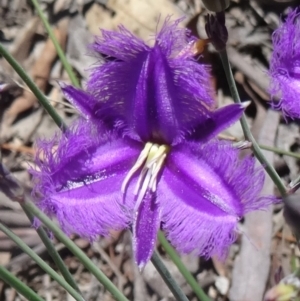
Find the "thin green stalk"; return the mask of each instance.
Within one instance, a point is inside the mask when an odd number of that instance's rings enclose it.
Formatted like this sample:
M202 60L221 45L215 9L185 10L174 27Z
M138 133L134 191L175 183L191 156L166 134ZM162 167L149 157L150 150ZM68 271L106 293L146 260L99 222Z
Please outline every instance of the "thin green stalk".
M169 288L176 299L178 301L189 301L186 296L176 282L162 261L156 251L155 251L152 256L151 260L153 264Z
M262 149L269 151L271 151L278 154L285 155L296 158L296 159L300 159L300 153L297 153L288 151L274 147L267 146L265 145L259 144L259 147Z
M158 238L161 244L166 252L175 264L180 272L183 276L194 292L200 301L211 301L210 299L202 289L197 282L193 276L190 272L185 266L176 252L173 248L169 243L162 232L160 231L158 234Z
M243 115L240 121L244 134L245 138L252 143L252 149L256 157L264 167L267 172L280 192L282 196L286 195L286 188L273 166L267 161L260 148L253 136L250 130L244 114ZM241 102L232 72L231 68L226 49L219 52L219 53L223 66L229 86L233 99L235 103L241 103Z
M98 269L95 265L77 245L62 232L57 225L56 225L43 213L31 202L25 202L21 205L24 207L41 221L45 226L49 228L58 239L78 258L81 262L103 285L114 297L118 301L129 301L118 289L105 275L102 271Z
M75 300L79 301L83 301L84 300L82 296L70 285L57 273L29 247L16 235L4 225L0 222L0 230L16 243L21 250L22 250L32 258L45 272L49 275L59 284L72 296L73 296Z
M59 57L73 85L77 87L80 87L79 81L75 75L71 66L67 60L65 55L59 43L56 38L50 25L41 8L37 0L31 0L32 4L33 4L45 27L53 43Z
M41 91L27 74L24 70L5 48L0 42L0 53L8 62L23 80L37 98L41 104L54 121L62 130L66 129L66 127L60 116L57 113L50 103L47 98Z
M0 265L0 279L1 279L16 290L19 293L24 296L27 300L34 301L45 301L45 300L36 294L33 290L23 283L15 276L5 268L4 267Z
M59 254L55 248L55 247L49 238L45 230L41 227L39 227L36 231L44 244L49 254L55 263L64 278L69 284L71 286L79 293L82 295L76 283L67 267L65 265L62 259ZM33 223L33 220L34 216L26 209L28 208L23 207L21 202L21 205L25 213L31 222Z

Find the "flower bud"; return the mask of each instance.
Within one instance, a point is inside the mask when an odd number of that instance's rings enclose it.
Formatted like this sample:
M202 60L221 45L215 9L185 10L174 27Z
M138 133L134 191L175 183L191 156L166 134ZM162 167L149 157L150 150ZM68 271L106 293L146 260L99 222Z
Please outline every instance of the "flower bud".
M225 23L225 13L223 12L218 12L220 13L212 14L208 14L205 18L206 23L205 25L205 29L208 37L211 41L217 51L221 51L225 49L228 38L228 32Z
M229 6L230 2L230 0L202 0L203 3L207 10L214 12L219 12L223 11Z

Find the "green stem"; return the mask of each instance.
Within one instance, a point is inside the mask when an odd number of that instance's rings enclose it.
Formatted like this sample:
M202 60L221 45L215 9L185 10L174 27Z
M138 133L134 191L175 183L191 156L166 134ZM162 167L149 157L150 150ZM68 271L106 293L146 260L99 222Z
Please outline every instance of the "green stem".
M199 285L193 276L190 272L185 266L176 252L173 248L169 243L162 232L160 231L158 234L158 238L161 244L166 252L175 264L182 275L193 290L199 300L204 301L211 301L210 299L205 293Z
M151 260L153 264L169 288L176 299L176 300L181 301L189 301L186 296L176 282L162 261L156 251L152 254Z
M279 176L272 165L267 161L260 148L253 136L247 122L244 113L240 121L244 134L245 138L252 143L252 149L256 157L264 167L266 171L269 175L280 192L282 196L286 195L286 187L282 182ZM241 103L241 102L232 72L231 68L226 49L219 52L219 53L223 66L229 86L233 99L235 103Z
M41 8L37 0L31 0L32 4L33 4L45 27L53 43L59 57L65 69L68 74L71 81L74 86L79 87L80 87L79 81L75 75L71 66L67 60L65 55L59 43L56 38L50 25Z
M65 125L60 117L50 103L47 98L36 85L19 64L11 55L0 42L0 53L8 62L23 80L37 98L41 104L54 121L58 126L60 128L64 130L66 129Z
M81 293L76 283L67 267L65 265L62 259L49 238L45 230L41 227L39 227L36 231L44 244L49 254L55 263L64 278L69 284L71 286L79 293L81 294ZM28 209L23 206L22 207L22 202L21 204L22 208L29 219L33 224L33 221L34 217L28 210Z
M57 273L43 260L29 247L16 235L4 225L0 222L0 230L4 233L18 245L18 247L31 257L45 272L49 275L59 284L72 296L73 296L75 300L79 301L83 301L84 300L82 296Z
M0 265L0 279L1 279L16 290L19 293L24 296L27 300L34 301L45 301L44 299L39 296L30 288L22 282L5 268L4 267Z
M300 159L300 153L297 153L288 151L274 147L267 146L265 145L259 144L259 147L262 149L269 151L271 151L278 154L285 155L296 158L296 159Z
M49 228L58 239L74 254L78 259L103 285L114 297L118 301L129 301L118 289L105 275L102 271L98 269L95 265L78 246L61 231L57 225L56 225L43 213L31 202L24 202L22 205L30 212L40 220L45 226Z

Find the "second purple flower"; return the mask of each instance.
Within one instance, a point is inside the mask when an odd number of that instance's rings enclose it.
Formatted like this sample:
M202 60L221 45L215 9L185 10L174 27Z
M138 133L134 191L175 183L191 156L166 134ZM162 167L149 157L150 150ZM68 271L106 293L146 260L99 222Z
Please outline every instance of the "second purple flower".
M273 100L273 107L281 110L286 117L296 118L300 118L300 38L299 40L300 32L300 9L299 8L290 11L285 20L273 33L273 48L274 48L270 64L270 69L269 73L271 78L271 86L269 91Z

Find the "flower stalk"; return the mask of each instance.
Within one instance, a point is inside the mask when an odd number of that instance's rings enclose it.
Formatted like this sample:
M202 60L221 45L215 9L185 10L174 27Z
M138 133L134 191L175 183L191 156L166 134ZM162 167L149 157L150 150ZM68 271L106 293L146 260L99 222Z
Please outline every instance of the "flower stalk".
M163 247L166 252L177 267L180 272L183 276L194 292L200 301L210 301L210 299L205 293L199 285L193 276L183 263L177 253L169 243L162 232L161 231L158 233L158 237L159 241Z
M244 114L243 115L240 121L244 133L245 139L249 140L252 144L252 149L256 157L264 167L266 171L275 184L283 197L287 194L286 188L273 166L267 161L255 139L252 134L249 127ZM233 99L235 103L241 103L241 101L237 89L232 72L231 68L226 49L222 50L219 53L226 76L228 83Z
M186 296L181 289L177 284L172 276L160 258L156 251L155 251L152 256L151 261L165 282L166 283L173 294L177 301L189 301Z

